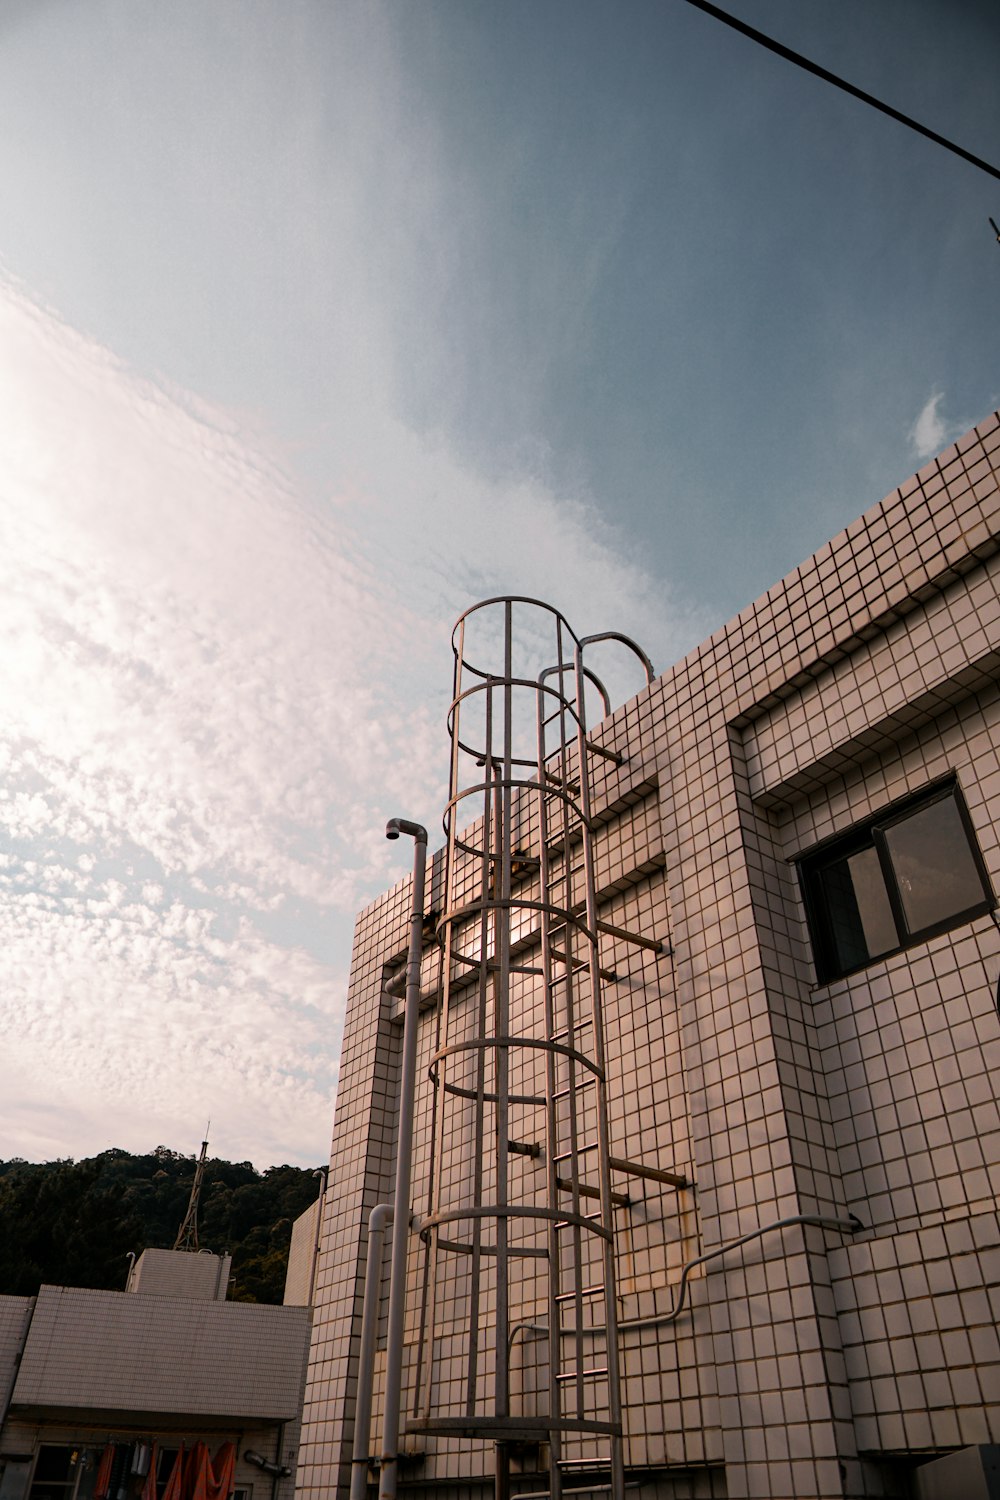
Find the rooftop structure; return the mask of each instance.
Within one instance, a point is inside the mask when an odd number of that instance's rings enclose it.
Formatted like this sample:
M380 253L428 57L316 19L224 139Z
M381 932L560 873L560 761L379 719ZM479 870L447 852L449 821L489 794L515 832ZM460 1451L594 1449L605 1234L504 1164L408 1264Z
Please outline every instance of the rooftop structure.
M591 676L589 647L545 607L546 631L520 624L523 601L502 601L458 630L445 848L427 860L426 882L404 878L358 917L316 1293L299 1478L301 1500L348 1495L378 1481L419 1498L620 1493L631 1482L646 1500L789 1499L963 1493L949 1466L984 1477L1000 1438L998 1017L1000 844L994 810L1000 795L1000 419L994 414L701 645L611 713ZM392 1338L381 1245L400 1161L413 1161L402 1228L400 1441L383 1432ZM355 1431L367 1258L376 1314L372 1416ZM411 1153L405 1088L407 1010L416 1058Z
M43 1286L36 1297L0 1297L0 1495L5 1500L196 1500L291 1500L310 1321L308 1306L268 1306L226 1301L229 1256L149 1249L134 1263L127 1292Z

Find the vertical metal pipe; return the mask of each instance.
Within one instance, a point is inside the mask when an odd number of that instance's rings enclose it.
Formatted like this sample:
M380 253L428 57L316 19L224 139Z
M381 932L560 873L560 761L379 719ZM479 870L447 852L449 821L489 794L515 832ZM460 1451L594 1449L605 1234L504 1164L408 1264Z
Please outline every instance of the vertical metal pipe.
M432 1361L429 1346L434 1294L432 1274L433 1264L429 1246L425 1244L422 1269L421 1299L412 1416L429 1415L429 1380ZM430 1124L429 1131L432 1148L428 1165L427 1194L427 1214L433 1213L435 1201L436 1167L433 1146L438 1130L438 1091L433 1089L430 1100ZM436 988L439 994L443 986L444 968L442 946L438 944ZM434 1033L431 1045L432 1052L436 1052L439 1045L441 1016L439 1007L435 1010Z
M510 1465L509 1448L506 1442L498 1441L495 1446L494 1500L510 1500Z
M422 825L395 818L387 824L386 837L394 839L404 832L415 840L409 946L407 965L400 1092L387 1343L385 1391L379 1497L383 1500L394 1500L397 1483L405 1301L414 1109L427 834Z
M500 859L498 900L494 908L496 984L494 991L494 1007L496 1118L496 1200L500 1211L496 1221L496 1337L494 1410L497 1417L506 1418L510 1415L509 1368L509 1219L506 1212L509 1202L509 1115L510 949L512 844L513 720L512 601L506 600L504 613L503 772L500 788L500 827L497 831Z
M483 813L478 901L480 905L479 933L478 1008L477 1036L482 1039L486 1037L489 988L489 958L493 903L496 893L496 863L493 852L493 828L500 826L491 821L491 801L496 773L492 746L493 688L488 684L485 691L485 731L483 753ZM471 1418L477 1410L480 1342L480 1303L482 1268L482 1220L477 1216L471 1223L471 1261L469 1285L469 1346L466 1388L466 1412ZM486 1048L481 1047L476 1058L476 1082L471 1171L473 1207L480 1208L483 1203L486 1069Z
M547 673L540 675L536 699L537 779L538 792L540 932L544 1022L545 1050L545 1159L548 1206L555 1207L558 1203L556 1155L559 1149L556 1103L557 1078L555 1056L552 1046L557 1028L551 934L553 916L550 904L553 878L550 868L550 822L546 785L547 763L546 737L547 705L545 682ZM554 1220L548 1219L546 1229L549 1273L547 1278L549 1339L548 1360L548 1411L552 1420L557 1423L562 1413L562 1397L558 1378L562 1338L560 1293L561 1279L559 1234ZM560 1500L562 1491L560 1461L561 1457L561 1434L557 1426L549 1431L550 1459L550 1493L553 1500ZM562 693L562 644L561 625L557 620L557 692Z
M393 1204L380 1203L373 1208L369 1217L365 1285L355 1411L350 1500L366 1500L375 1351L377 1331L383 1245L386 1225L392 1222Z
M586 920L590 935L590 976L593 1056L599 1070L597 1122L601 1225L611 1234L603 1244L603 1265L606 1309L606 1355L610 1422L619 1426L622 1420L617 1318L614 1234L614 1210L611 1192L610 1157L610 1136L607 1103L607 1079L597 922L596 883L592 844L589 834L592 825L586 729L585 680L581 647L578 642L575 655L578 707L578 746L581 808L584 827L584 848ZM624 1490L623 1446L621 1436L611 1436L611 1500L623 1500Z
M322 1184L318 1196L317 1218L316 1229L314 1237L310 1272L308 1301L310 1306L314 1306L318 1272L319 1258L322 1247L323 1219L329 1176L329 1166L318 1168L314 1175L321 1179Z
M446 1092L449 1058L439 1055L450 1039L451 1011L449 979L453 968L453 952L456 937L454 921L450 919L460 882L458 871L457 825L460 798L461 720L465 625L464 617L459 622L453 642L453 696L449 719L451 739L449 798L444 821L446 837L444 877L444 937L440 962L440 1003L437 1011L434 1048L438 1061L434 1092L431 1149L429 1206L432 1217L442 1209L444 1184L445 1141L447 1126ZM426 1417L430 1415L433 1401L436 1331L439 1293L438 1280L440 1228L436 1226L431 1229L425 1252L425 1283L426 1291L424 1325L427 1330L426 1342L421 1344L420 1358L423 1362L423 1390L419 1397L419 1410Z
M279 1421L277 1425L275 1449L275 1454L273 1462L275 1472L272 1477L271 1494L271 1500L277 1500L278 1487L283 1477L286 1477L289 1471L283 1468L282 1458L286 1421ZM155 1443L153 1449L155 1455Z

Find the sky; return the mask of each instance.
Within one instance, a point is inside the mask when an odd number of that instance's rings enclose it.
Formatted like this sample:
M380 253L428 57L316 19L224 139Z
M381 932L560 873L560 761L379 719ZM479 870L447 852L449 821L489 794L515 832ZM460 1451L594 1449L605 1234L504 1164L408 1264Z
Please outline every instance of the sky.
M545 597L581 632L624 630L664 669L1000 402L995 315L1000 301L1000 182L749 42L682 0L126 0L0 0L0 743L0 1159L79 1157L110 1147L196 1151L209 1118L212 1153L257 1164L319 1164L328 1152L354 912L408 870L408 850L382 837L393 814L438 828L445 794L451 624L476 599L503 592ZM1000 163L1000 11L986 0L729 0L729 11L995 164ZM625 661L607 659L618 700L639 687Z

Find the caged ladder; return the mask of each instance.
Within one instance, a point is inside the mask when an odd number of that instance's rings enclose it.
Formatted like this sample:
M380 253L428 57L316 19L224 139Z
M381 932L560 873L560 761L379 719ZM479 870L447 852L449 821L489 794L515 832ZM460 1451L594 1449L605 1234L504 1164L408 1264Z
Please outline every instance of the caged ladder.
M454 691L448 719L451 749L444 888L436 934L444 952L433 1052L428 1210L419 1223L424 1252L414 1404L405 1429L447 1443L493 1441L497 1497L607 1493L622 1500L624 1481L614 1259L614 1211L629 1200L611 1189L611 1169L628 1173L631 1164L610 1155L601 986L615 977L600 965L601 932L659 950L663 945L598 921L591 780L595 756L621 764L622 757L587 737L587 684L609 713L608 694L582 661L586 644L611 637L637 653L650 682L653 671L641 650L624 636L577 638L558 611L534 599L487 599L461 616L454 631Z

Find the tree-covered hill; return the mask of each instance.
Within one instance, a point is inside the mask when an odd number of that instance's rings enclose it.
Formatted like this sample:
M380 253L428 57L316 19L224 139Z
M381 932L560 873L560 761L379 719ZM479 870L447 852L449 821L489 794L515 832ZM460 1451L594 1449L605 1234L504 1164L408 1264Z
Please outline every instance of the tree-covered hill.
M146 1248L172 1248L186 1211L197 1161L160 1146L146 1156L112 1148L91 1159L33 1164L20 1160L0 1161L0 1294L34 1295L41 1283L124 1290L130 1255ZM292 1221L316 1198L320 1187L316 1171L283 1165L258 1173L249 1162L235 1163L209 1158L200 1196L199 1237L201 1248L233 1255L230 1299L281 1303Z

